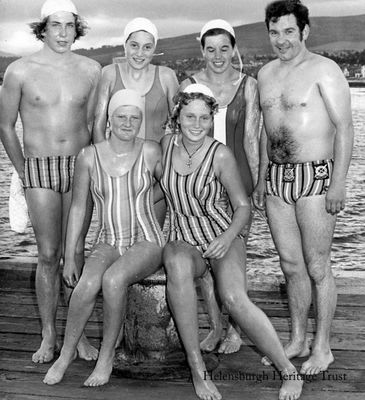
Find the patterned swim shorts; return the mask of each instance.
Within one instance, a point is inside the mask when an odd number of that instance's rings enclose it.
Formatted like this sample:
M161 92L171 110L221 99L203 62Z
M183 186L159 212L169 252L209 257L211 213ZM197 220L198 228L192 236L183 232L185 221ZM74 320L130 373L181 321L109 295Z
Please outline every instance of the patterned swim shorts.
M316 195L321 195L326 193L330 184L333 168L333 160L323 160L301 163L296 163L278 164L270 161L268 167L266 177L266 194L279 197L289 204L295 204L298 199L305 197Z
M73 156L59 156L37 157L25 157L25 180L24 188L39 188L50 189L56 192L65 193L71 190L72 186L74 171L76 156L72 155Z

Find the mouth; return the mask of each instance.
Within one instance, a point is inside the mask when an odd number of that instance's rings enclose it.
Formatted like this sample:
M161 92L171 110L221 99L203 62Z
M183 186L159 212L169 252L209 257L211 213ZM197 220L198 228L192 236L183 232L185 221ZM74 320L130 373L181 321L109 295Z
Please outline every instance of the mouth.
M213 61L213 65L219 68L223 67L224 63L225 65L224 61Z
M68 42L66 41L57 41L58 45L61 46L67 46L68 44Z
M143 59L137 58L133 58L134 62L137 64L143 64L145 60L143 57Z

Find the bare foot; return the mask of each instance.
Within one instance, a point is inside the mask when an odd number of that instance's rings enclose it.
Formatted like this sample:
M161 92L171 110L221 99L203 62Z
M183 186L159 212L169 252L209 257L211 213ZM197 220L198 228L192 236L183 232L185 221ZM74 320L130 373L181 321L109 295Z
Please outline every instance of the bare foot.
M59 383L63 378L64 374L68 367L71 363L76 357L76 353L75 353L73 358L68 358L60 356L55 362L49 369L46 374L44 380L43 378L43 383L50 385L53 385Z
M322 372L327 370L329 365L334 361L333 353L329 350L328 352L315 352L317 353L312 352L312 354L307 361L302 364L301 370L301 374L310 375L316 375Z
M227 354L238 352L242 344L243 343L239 334L232 325L230 325L227 332L226 336L220 345L218 349L219 354L220 353Z
M97 360L99 352L98 351L94 346L92 346L84 334L83 334L80 339L77 346L77 351L80 358L85 360L88 361Z
M310 353L310 351L309 346L307 341L306 340L304 344L295 342L289 342L284 346L284 350L286 355L288 359L291 359L297 357L307 357ZM266 366L269 366L273 364L269 357L265 356L261 359L261 363Z
M221 395L214 384L210 378L209 374L205 371L206 372L196 371L192 371L192 378L195 391L198 398L204 400L218 400L223 399Z
M279 400L294 400L299 399L302 391L303 380L299 373L295 370L289 373L287 370L281 371L281 375L283 382L279 392Z
M53 360L54 356L54 353L57 349L57 344L55 338L50 338L44 337L41 344L40 348L32 355L32 361L35 363L47 363Z
M98 361L95 367L95 368L91 374L84 383L84 386L95 387L104 385L109 382L110 376L112 372L113 362L113 357L109 360L104 362L100 362L100 358Z
M201 351L206 352L212 352L216 347L220 339L222 331L222 329L215 328L217 329L212 329L204 340L200 343L200 347Z

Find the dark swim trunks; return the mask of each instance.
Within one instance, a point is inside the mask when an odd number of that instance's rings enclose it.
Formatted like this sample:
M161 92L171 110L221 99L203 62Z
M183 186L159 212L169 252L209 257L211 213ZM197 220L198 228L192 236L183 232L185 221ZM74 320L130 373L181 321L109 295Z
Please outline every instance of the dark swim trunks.
M322 195L326 193L330 184L333 168L333 160L321 160L312 162L279 164L270 161L268 166L266 178L266 194L279 197L288 204L295 204L298 199L305 197L316 195Z
M37 157L25 157L25 180L24 188L37 188L50 189L56 192L65 193L71 190L72 186L74 171L76 156L72 155L73 156L59 156Z

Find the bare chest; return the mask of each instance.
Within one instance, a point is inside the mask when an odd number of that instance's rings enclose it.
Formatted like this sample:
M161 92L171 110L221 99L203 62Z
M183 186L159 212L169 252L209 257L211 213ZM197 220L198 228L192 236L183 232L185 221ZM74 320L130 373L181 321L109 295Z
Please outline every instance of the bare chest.
M74 69L60 70L47 68L43 70L41 68L31 73L25 81L22 88L23 96L22 100L25 104L37 108L57 106L66 107L83 107L87 102L92 86L91 80L84 74Z

